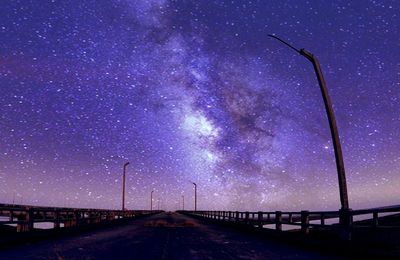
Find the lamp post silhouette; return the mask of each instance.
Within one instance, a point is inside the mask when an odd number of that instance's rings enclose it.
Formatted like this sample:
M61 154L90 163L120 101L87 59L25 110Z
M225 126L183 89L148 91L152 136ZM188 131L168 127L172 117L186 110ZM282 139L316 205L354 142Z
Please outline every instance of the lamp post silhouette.
M346 180L344 164L342 150L339 135L332 105L328 92L327 86L319 63L316 57L311 53L304 49L299 50L289 44L278 37L274 35L267 35L279 41L294 50L302 56L309 60L312 64L318 80L319 85L323 99L329 123L331 136L333 143L334 152L335 156L338 178L339 188L341 207L341 220L342 224L346 224L345 222L350 221L346 218L348 217L349 205L348 197Z
M124 212L125 208L125 186L126 172L126 168L129 164L129 162L126 162L123 167L123 182L122 186L123 184L122 191L122 209Z
M152 190L151 193L151 212L152 210L152 206L153 198L153 194L154 190Z
M192 183L194 186L195 191L194 198L194 208L196 212L197 210L197 184L193 182Z

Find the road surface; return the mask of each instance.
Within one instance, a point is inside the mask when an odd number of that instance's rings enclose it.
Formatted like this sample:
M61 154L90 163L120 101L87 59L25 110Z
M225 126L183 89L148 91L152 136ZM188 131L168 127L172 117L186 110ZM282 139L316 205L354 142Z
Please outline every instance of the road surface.
M258 238L249 234L245 234L236 230L214 224L210 224L176 213L163 213L146 218L133 220L129 223L74 235L54 240L41 241L27 245L23 245L0 251L0 259L309 259L332 258L331 256L309 251L292 246Z

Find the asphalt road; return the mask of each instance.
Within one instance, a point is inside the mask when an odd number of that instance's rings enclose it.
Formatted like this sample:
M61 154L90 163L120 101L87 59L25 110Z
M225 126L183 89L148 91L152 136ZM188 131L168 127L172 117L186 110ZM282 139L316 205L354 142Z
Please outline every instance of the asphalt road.
M240 232L236 230L214 224L208 224L177 213L162 213L148 218L133 220L129 223L112 227L103 228L99 230L87 232L54 240L42 241L26 245L17 246L0 252L0 259L320 259L333 258L330 256L284 244L273 242Z

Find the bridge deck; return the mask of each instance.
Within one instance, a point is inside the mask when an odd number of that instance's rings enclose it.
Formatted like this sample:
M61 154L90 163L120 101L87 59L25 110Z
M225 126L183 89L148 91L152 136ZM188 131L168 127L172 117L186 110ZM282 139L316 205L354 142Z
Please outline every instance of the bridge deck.
M207 224L192 218L176 213L162 213L147 218L133 220L126 224L84 233L55 240L43 241L27 245L23 245L4 250L0 254L0 259L19 259L23 258L36 259L50 258L67 259L163 259L264 259L287 258L302 258L306 259L326 257L334 258L331 256L292 246L258 238L249 234L244 234L236 230L212 224Z

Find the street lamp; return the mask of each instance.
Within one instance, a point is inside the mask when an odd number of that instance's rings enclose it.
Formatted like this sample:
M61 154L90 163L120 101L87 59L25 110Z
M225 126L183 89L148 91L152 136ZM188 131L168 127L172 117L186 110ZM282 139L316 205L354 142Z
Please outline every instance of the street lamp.
M347 188L344 164L341 146L338 131L333 109L331 101L328 92L326 83L324 78L322 72L320 65L316 57L311 53L304 49L299 50L295 48L286 42L274 35L268 35L271 37L278 40L309 60L313 65L318 81L323 98L326 112L327 113L334 150L338 177L340 198L341 204L341 210L343 214L349 210L349 206Z
M151 193L151 210L152 212L152 207L153 197L152 199L154 190L152 190Z
M124 212L125 208L125 186L126 172L126 168L129 164L129 162L126 162L123 167L123 180L122 195L122 209Z
M195 191L194 204L195 211L197 211L197 184L193 182L192 183L194 186Z

